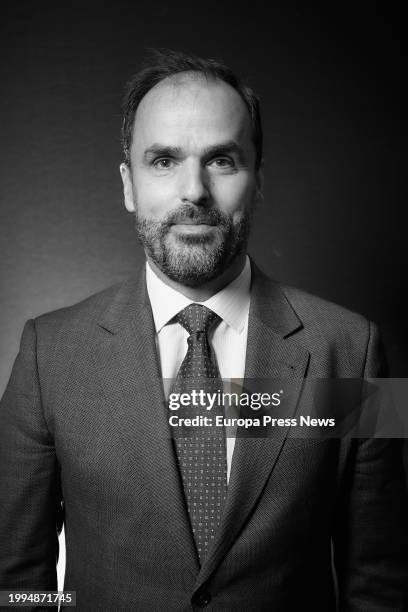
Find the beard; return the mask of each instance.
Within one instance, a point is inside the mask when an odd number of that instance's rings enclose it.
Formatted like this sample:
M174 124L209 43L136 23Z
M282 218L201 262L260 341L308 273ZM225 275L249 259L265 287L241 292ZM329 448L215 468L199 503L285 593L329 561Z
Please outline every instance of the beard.
M252 220L251 212L244 210L239 220L234 220L228 215L212 208L205 209L186 204L174 211L169 213L159 221L144 218L139 215L136 207L136 228L138 236L148 256L169 279L190 287L196 287L217 277L223 273L237 256L246 251ZM171 230L172 226L187 221L213 226L211 230L200 234L186 233L178 233Z

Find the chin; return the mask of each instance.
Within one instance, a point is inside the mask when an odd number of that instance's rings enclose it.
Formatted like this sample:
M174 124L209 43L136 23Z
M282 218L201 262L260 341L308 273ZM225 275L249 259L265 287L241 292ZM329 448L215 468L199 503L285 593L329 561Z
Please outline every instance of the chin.
M190 287L197 287L218 278L229 268L231 264L246 248L247 240L247 231L224 231L219 227L214 226L214 231L200 233L147 231L141 223L139 229L139 237L150 259L165 276L178 283ZM240 230L247 230L249 226L244 224Z
M237 256L241 253L242 249L230 249L231 245L220 237L198 236L183 236L182 240L178 239L165 241L159 257L153 257L154 261L163 273L172 280L189 287L196 287L213 280L223 274Z
M177 237L177 239L168 241L164 247L159 258L155 258L155 262L163 272L171 279L186 286L195 287L210 281L219 276L224 270L227 264L227 251L222 241L211 239L207 236L196 236L186 235L181 238Z

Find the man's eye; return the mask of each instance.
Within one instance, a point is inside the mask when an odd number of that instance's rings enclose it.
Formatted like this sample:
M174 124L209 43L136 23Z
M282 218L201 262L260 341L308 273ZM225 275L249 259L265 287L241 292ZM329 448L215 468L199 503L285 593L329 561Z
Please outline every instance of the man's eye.
M220 157L216 158L211 161L211 165L216 166L214 167L222 169L227 168L231 168L235 165L232 159L227 157Z
M153 166L157 169L162 170L166 170L170 169L173 165L173 160L172 160L168 158L162 158L158 159L153 162Z

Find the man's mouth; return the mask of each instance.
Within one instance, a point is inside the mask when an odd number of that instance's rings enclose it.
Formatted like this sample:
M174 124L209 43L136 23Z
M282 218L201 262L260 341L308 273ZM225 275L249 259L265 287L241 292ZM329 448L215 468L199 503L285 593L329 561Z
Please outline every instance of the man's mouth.
M173 222L172 225L179 225L186 226L184 225L195 226L211 226L215 225L207 220L182 219Z
M192 221L181 221L183 222L174 223L171 227L178 231L182 231L186 232L195 233L203 232L212 230L214 227L214 225L207 223Z

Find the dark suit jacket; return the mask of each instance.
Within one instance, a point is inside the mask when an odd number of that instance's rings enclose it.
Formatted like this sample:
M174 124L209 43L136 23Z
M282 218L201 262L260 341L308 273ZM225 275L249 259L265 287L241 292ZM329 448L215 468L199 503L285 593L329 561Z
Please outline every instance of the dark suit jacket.
M171 441L154 335L154 327L143 272L138 277L96 295L76 305L27 322L18 356L0 410L0 589L56 589L57 532L64 514L67 552L65 590L76 590L78 610L185 611L195 609L247 611L335 610L335 592L332 568L332 547L342 611L406 610L405 490L399 443L391 440L293 439L286 428L275 428L267 439L237 439L226 507L215 543L201 569L198 563ZM287 379L294 391L292 411L302 393L304 377L376 377L381 368L377 329L362 317L297 290L279 286L254 267L245 377Z

